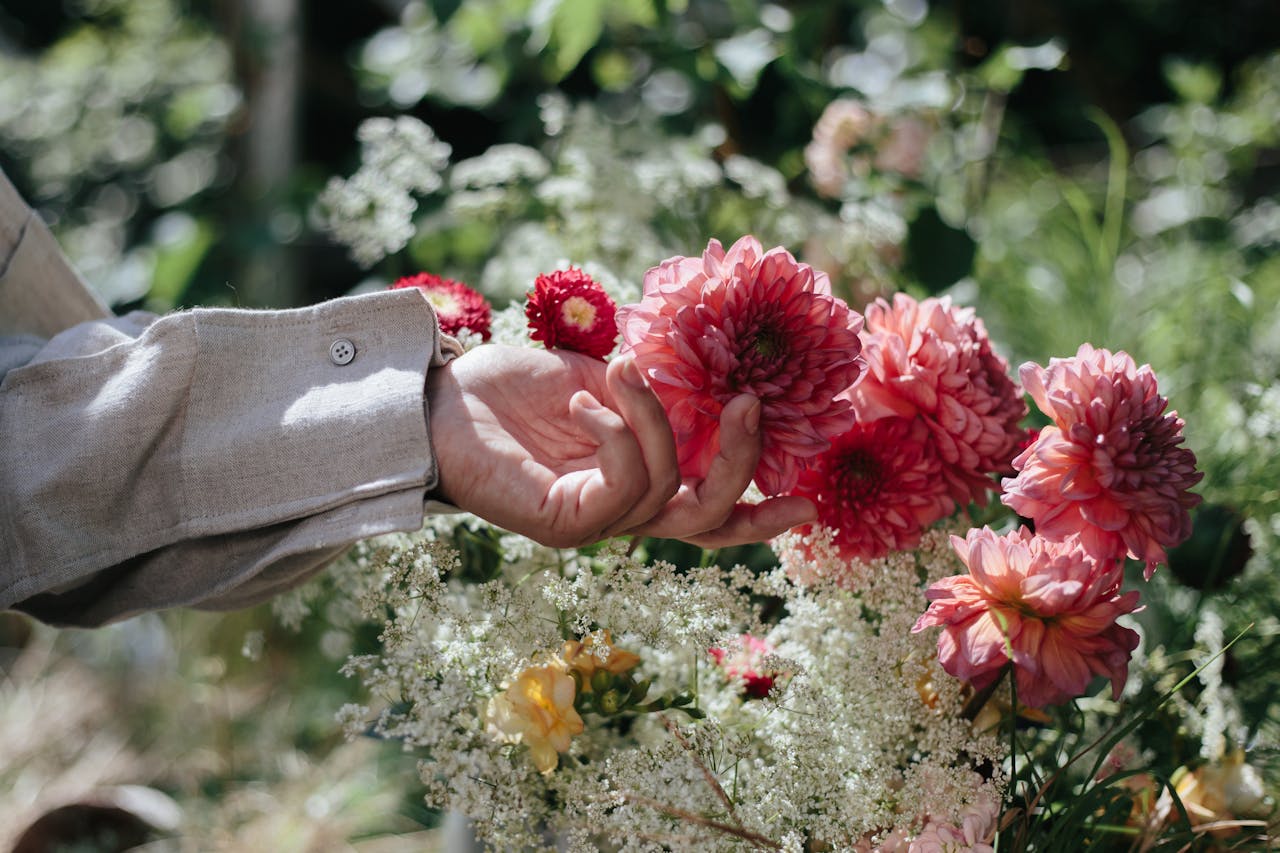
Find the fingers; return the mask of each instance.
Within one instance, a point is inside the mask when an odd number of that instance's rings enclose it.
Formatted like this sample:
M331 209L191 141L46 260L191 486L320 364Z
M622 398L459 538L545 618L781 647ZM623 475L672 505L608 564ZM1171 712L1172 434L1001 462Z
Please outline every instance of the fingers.
M684 537L685 541L703 548L712 549L765 541L799 525L810 523L817 519L817 507L807 498L796 496L786 496L764 500L759 504L736 504L726 521L719 528L689 537Z
M553 547L571 547L600 540L614 524L645 497L649 487L644 471L644 457L640 444L623 418L597 401L588 391L575 392L570 400L569 413L574 423L596 443L595 466L565 473L558 477L548 490L543 509L549 522L549 530L533 538Z
M632 531L643 535L683 539L691 541L690 537L716 530L730 522L738 507L738 500L752 481L761 450L760 422L761 402L752 395L744 394L731 399L725 406L720 416L719 449L702 480L687 480L662 510L649 521L638 526ZM745 533L744 522L738 521L739 529Z
M674 437L661 402L645 382L633 358L613 360L606 373L606 386L614 404L630 429L641 451L648 488L631 509L611 525L605 535L615 535L651 519L660 512L677 492L680 482Z

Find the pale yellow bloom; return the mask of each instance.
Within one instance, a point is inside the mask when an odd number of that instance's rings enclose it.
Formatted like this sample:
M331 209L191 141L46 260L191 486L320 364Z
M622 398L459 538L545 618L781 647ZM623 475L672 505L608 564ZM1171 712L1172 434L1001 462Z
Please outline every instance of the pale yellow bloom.
M561 655L569 669L577 671L581 675L584 692L591 692L590 680L598 669L606 671L613 675L621 675L637 666L641 660L639 656L631 652L614 647L609 632L605 630L602 643L596 644L596 635L589 635L582 641L566 641ZM596 650L598 646L608 650L602 661Z
M557 664L530 666L522 672L506 691L490 700L488 714L490 727L529 747L532 760L539 771L545 774L554 770L558 763L558 753L567 751L572 737L583 732L584 723L574 707L576 690L573 679Z

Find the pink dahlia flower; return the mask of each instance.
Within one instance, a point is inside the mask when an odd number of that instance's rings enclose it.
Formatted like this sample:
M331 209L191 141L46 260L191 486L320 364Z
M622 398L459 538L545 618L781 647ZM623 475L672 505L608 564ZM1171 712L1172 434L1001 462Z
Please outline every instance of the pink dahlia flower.
M858 424L834 440L831 448L807 464L791 494L809 497L819 508L816 525L830 530L832 545L841 558L869 560L917 546L924 529L955 511L942 474L942 466L930 442L930 433L922 419L890 417ZM798 531L803 535L813 528L807 525Z
M863 367L859 336L863 318L831 293L829 279L780 247L764 252L755 237L744 236L727 251L714 239L700 258L674 257L647 271L641 302L621 308L622 354L632 353L663 403L677 440L681 475L704 476L719 449L719 417L724 404L740 393L750 393L760 398L763 448L754 479L765 495L784 493L794 486L802 462L828 449L831 439L849 429L855 419L849 400L839 395L858 379Z
M913 633L934 626L944 627L937 646L940 663L949 674L968 681L980 690L995 680L1008 659L1013 663L1019 700L1032 708L1061 703L1082 695L1093 676L1108 676L1117 699L1127 677L1128 660L1139 639L1135 631L1115 624L1118 616L1137 610L1138 592L1119 593L1123 566L1115 560L1096 561L1074 539L1054 543L1023 528L1003 537L986 528L970 530L966 538L952 537L952 543L971 574L943 578L925 592L931 604L913 628Z
M618 331L615 303L598 283L582 270L572 268L536 277L534 290L527 295L526 312L532 339L543 342L547 349L561 349L579 352L601 360L613 350Z
M463 283L426 272L398 279L388 289L415 287L423 291L435 310L441 330L447 334L457 335L465 329L487 341L491 335L491 306L484 296Z
M920 302L899 292L891 304L880 298L867 308L864 353L868 366L866 378L850 391L860 420L867 420L894 415L905 417L920 416L928 426L953 500L962 505L972 500L984 504L996 484L991 475L1011 471L1011 462L1025 433L1018 425L1028 410L1010 376L1007 362L993 351L984 325L971 308L952 307L949 298L929 298Z
M1053 421L1013 462L1018 476L1005 480L1003 501L1018 513L1034 521L1038 534L1058 541L1077 533L1085 549L1098 560L1129 558L1145 561L1147 578L1166 557L1165 549L1186 540L1192 530L1188 511L1202 499L1189 491L1201 478L1193 452L1182 446L1184 422L1173 412L1166 413L1167 400L1158 393L1155 375L1148 365L1137 367L1130 356L1083 344L1074 358L1052 359L1046 369L1030 362L1020 368L1022 383L1041 410Z

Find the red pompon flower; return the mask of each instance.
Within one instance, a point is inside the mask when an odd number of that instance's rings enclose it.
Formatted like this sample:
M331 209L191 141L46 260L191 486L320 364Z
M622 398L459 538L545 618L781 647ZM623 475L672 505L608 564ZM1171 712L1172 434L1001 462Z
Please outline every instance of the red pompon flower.
M919 301L899 292L890 304L881 298L867 308L864 353L868 365L867 376L851 392L858 418L866 420L889 416L920 416L929 427L952 498L961 505L974 501L984 505L997 484L992 475L1011 472L1011 462L1026 434L1018 424L1028 411L1019 391L1011 379L1007 362L993 351L984 325L971 308L953 307L948 297Z
M491 306L485 297L463 283L425 272L397 279L388 289L415 287L423 291L435 310L441 330L446 334L457 335L465 329L487 341L491 338Z
M986 527L969 531L967 538L952 537L953 546L971 573L942 579L925 592L931 604L912 629L913 633L938 625L944 629L938 640L938 660L949 674L972 683L979 691L993 682L1008 660L1013 662L1018 700L1033 708L1062 703L1083 694L1094 675L1110 678L1114 698L1118 698L1126 680L1130 656L1140 639L1135 631L1116 624L1117 617L1138 609L1138 592L1119 593L1123 565L1115 560L1094 560L1075 539L1054 543L1023 528L1002 537Z
M580 269L572 268L536 277L534 289L527 295L526 312L532 339L543 342L547 349L562 349L578 352L602 360L613 350L617 334L616 305L599 284Z
M830 530L832 546L841 558L868 560L917 546L924 530L956 509L941 473L942 466L930 442L930 433L922 419L891 417L859 424L834 440L831 448L805 465L791 494L807 497L815 503L819 512L816 525ZM805 526L796 531L803 535L814 528Z
M1137 367L1132 357L1083 344L1074 358L1052 359L1047 369L1030 362L1020 367L1021 381L1039 408L1053 421L1013 462L1017 477L1004 480L1004 502L1018 513L1034 521L1038 534L1058 541L1077 534L1086 550L1097 559L1121 559L1127 556L1145 562L1147 578L1166 557L1166 548L1179 544L1191 534L1189 511L1202 499L1189 491L1201 478L1193 452L1182 446L1184 422L1173 412L1165 413L1168 401L1158 393L1156 378L1149 365Z
M832 438L850 429L854 420L851 404L842 393L860 377L863 367L859 340L862 317L831 293L829 279L779 246L766 252L754 237L743 236L727 251L714 239L700 258L672 257L646 273L642 301L620 309L624 354L632 353L664 405L677 440L681 475L703 477L719 449L719 417L725 404L738 394L751 393L760 399L763 450L753 478L767 496L788 492L795 484L802 462L827 450Z
M765 660L776 651L769 642L748 633L740 636L740 647L723 648L715 647L708 650L709 654L722 669L727 679L741 681L743 697L750 699L761 699L767 697L780 673L766 671Z

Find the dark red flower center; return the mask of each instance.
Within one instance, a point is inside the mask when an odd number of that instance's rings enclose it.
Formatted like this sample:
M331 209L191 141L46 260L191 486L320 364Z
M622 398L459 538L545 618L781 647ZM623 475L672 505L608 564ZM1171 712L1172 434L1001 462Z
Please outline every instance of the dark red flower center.
M883 467L880 460L870 451L864 448L854 448L832 461L831 479L837 486L836 492L846 505L858 505L875 495L879 490L883 480Z

